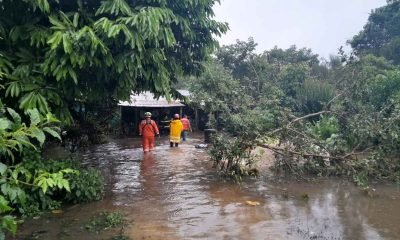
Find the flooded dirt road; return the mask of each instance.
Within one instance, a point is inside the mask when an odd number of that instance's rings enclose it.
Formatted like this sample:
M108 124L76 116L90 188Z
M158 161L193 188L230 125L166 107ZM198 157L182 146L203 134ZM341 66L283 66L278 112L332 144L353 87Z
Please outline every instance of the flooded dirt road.
M170 148L167 139L158 140L157 150L152 153L143 155L139 139L128 139L114 140L107 144L97 146L81 154L87 164L102 170L107 183L105 200L88 204L67 207L62 214L49 214L35 220L26 221L21 227L17 239L109 239L116 234L121 233L133 239L355 239L400 239L400 189L395 186L375 186L376 191L370 196L349 183L331 180L310 183L269 181L263 178L246 181L240 185L221 180L212 168L204 151L193 146L201 140L192 139L176 148ZM126 219L126 224L123 228L97 233L89 232L83 227L91 217L102 211L120 211ZM259 202L260 206L250 206L245 203L250 200Z

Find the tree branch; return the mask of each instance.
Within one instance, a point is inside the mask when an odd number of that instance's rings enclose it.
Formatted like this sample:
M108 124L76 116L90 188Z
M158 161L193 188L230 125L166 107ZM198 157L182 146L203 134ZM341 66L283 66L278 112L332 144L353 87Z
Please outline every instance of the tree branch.
M307 153L303 153L291 150L286 148L278 147L267 144L257 144L257 146L264 148L266 148L283 155L288 155L283 152L285 152L294 155L296 155L306 157L318 157L334 159L343 159L343 157L338 157L327 155L315 154Z
M267 135L271 135L281 131L288 128L293 124L302 120L312 117L324 114L325 113L331 113L331 111L321 111L319 112L310 114L300 117L296 118L290 122L285 126L274 130L267 133Z
M342 96L345 92L343 92L339 94L334 97L326 104L325 108L329 107L332 103L333 102L338 98Z
M325 113L329 113L332 111L328 111L324 110L325 111L321 111L316 113L309 114L302 117L297 118L291 121L287 126L293 125L292 124L302 120L305 119L316 116L321 115Z
M367 152L375 147L371 147L373 146L367 148L362 151L358 152L353 151L345 155L341 156L337 156L325 155L309 153L304 153L292 150L286 148L278 147L272 145L259 143L257 146L268 149L272 150L272 151L282 155L287 156L288 154L300 156L305 157L318 157L331 159L342 160L346 160L353 156L367 153Z

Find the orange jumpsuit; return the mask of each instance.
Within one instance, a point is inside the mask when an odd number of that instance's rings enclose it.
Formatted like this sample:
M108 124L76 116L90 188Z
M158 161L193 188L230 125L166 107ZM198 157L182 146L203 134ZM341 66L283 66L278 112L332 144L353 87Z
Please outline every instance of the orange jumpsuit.
M139 125L139 133L142 137L142 139L143 151L146 152L150 151L154 149L154 141L155 135L159 135L159 130L155 121L150 119L151 118L145 118L147 119L141 121Z
M190 122L188 118L184 118L180 119L183 125L183 131L189 131L191 128Z

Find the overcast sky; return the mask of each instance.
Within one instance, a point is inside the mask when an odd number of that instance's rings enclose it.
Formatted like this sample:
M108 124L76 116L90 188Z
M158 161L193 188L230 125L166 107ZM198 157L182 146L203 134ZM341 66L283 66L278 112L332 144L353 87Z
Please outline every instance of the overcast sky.
M259 45L257 50L260 52L273 48L275 46L282 48L287 48L294 44L300 47L306 47L311 49L322 57L328 58L330 54L336 54L339 47L346 44L346 41L359 32L365 24L372 9L386 5L386 0L221 0L221 5L218 5L214 8L217 20L229 23L230 31L224 36L220 40L221 45L236 43L236 39L245 40L252 36Z

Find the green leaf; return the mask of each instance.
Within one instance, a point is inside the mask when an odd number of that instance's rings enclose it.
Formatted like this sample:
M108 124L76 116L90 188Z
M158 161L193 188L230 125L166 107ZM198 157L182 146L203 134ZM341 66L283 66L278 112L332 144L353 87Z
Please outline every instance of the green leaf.
M47 182L45 178L41 179L38 183L38 186L42 189L43 193L46 193L48 188Z
M79 13L75 13L74 15L73 24L75 28L78 26L79 17Z
M28 112L28 114L30 117L31 124L36 125L40 123L41 122L40 117L40 115L37 109L30 109L26 111Z
M8 168L7 165L4 164L0 162L0 175L3 175L7 169Z
M69 168L61 170L62 173L69 174L75 174L79 175L79 171L78 170L70 169L72 168Z
M34 137L39 141L40 145L44 145L42 144L44 143L46 138L44 133L41 129L35 128L33 128L32 131L33 137Z
M60 141L61 139L61 138L58 132L48 127L44 127L43 130L44 132L48 133L52 136L59 139Z
M47 42L50 46L51 44L51 49L54 49L58 47L61 42L63 38L63 33L61 32L55 32L52 36Z
M72 49L72 45L70 40L67 34L64 34L63 37L63 42L64 52L67 53L71 53Z
M14 188L10 188L8 192L8 195L11 202L13 202L16 198L18 193L18 189L13 187Z
M8 212L12 210L13 210L9 205L9 203L4 197L0 195L0 213L3 213Z
M8 195L9 189L10 191L10 185L11 184L5 183L1 185L1 191L3 194L4 195Z
M3 216L1 220L2 220L2 226L4 226L4 228L8 230L14 235L16 234L17 227L17 223L15 219L15 217L8 215L4 216Z
M14 172L13 170L11 175L13 180L14 179L16 183L18 180L18 178L19 172L14 170Z
M36 150L36 146L32 144L27 136L23 135L21 136L16 136L15 138L17 142L18 140L18 143L25 146L29 148L34 148L32 149Z
M44 113L49 111L48 105L46 100L41 94L37 94L39 95L35 95L37 96L37 101L38 99L37 103L41 112Z
M10 128L12 124L12 122L5 118L0 118L0 130L5 130Z
M69 69L69 74L74 81L75 84L78 84L78 81L76 73L73 69Z
M51 113L47 113L46 115L46 119L48 123L54 123L61 122Z
M18 106L22 109L27 109L31 108L30 102L31 104L34 94L34 92L29 92L31 93L26 94L22 97L20 101L20 106Z
M7 108L8 113L10 114L14 121L14 122L18 124L21 123L21 118L19 114L14 110L10 108Z
M26 201L26 196L25 192L21 189L19 189L17 193L18 199L21 204L24 204Z
M55 185L55 181L51 178L50 178L45 181L47 181L47 185L50 187L53 187Z
M69 182L65 179L63 179L62 182L63 187L69 192L70 192L70 187Z
M50 5L47 0L34 0L33 2L35 6L40 8L44 13L49 13L50 11Z
M12 81L14 82L9 83L9 85L6 91L5 96L7 97L9 96L14 97L18 97L20 93L21 89L21 85L20 82L16 81Z

